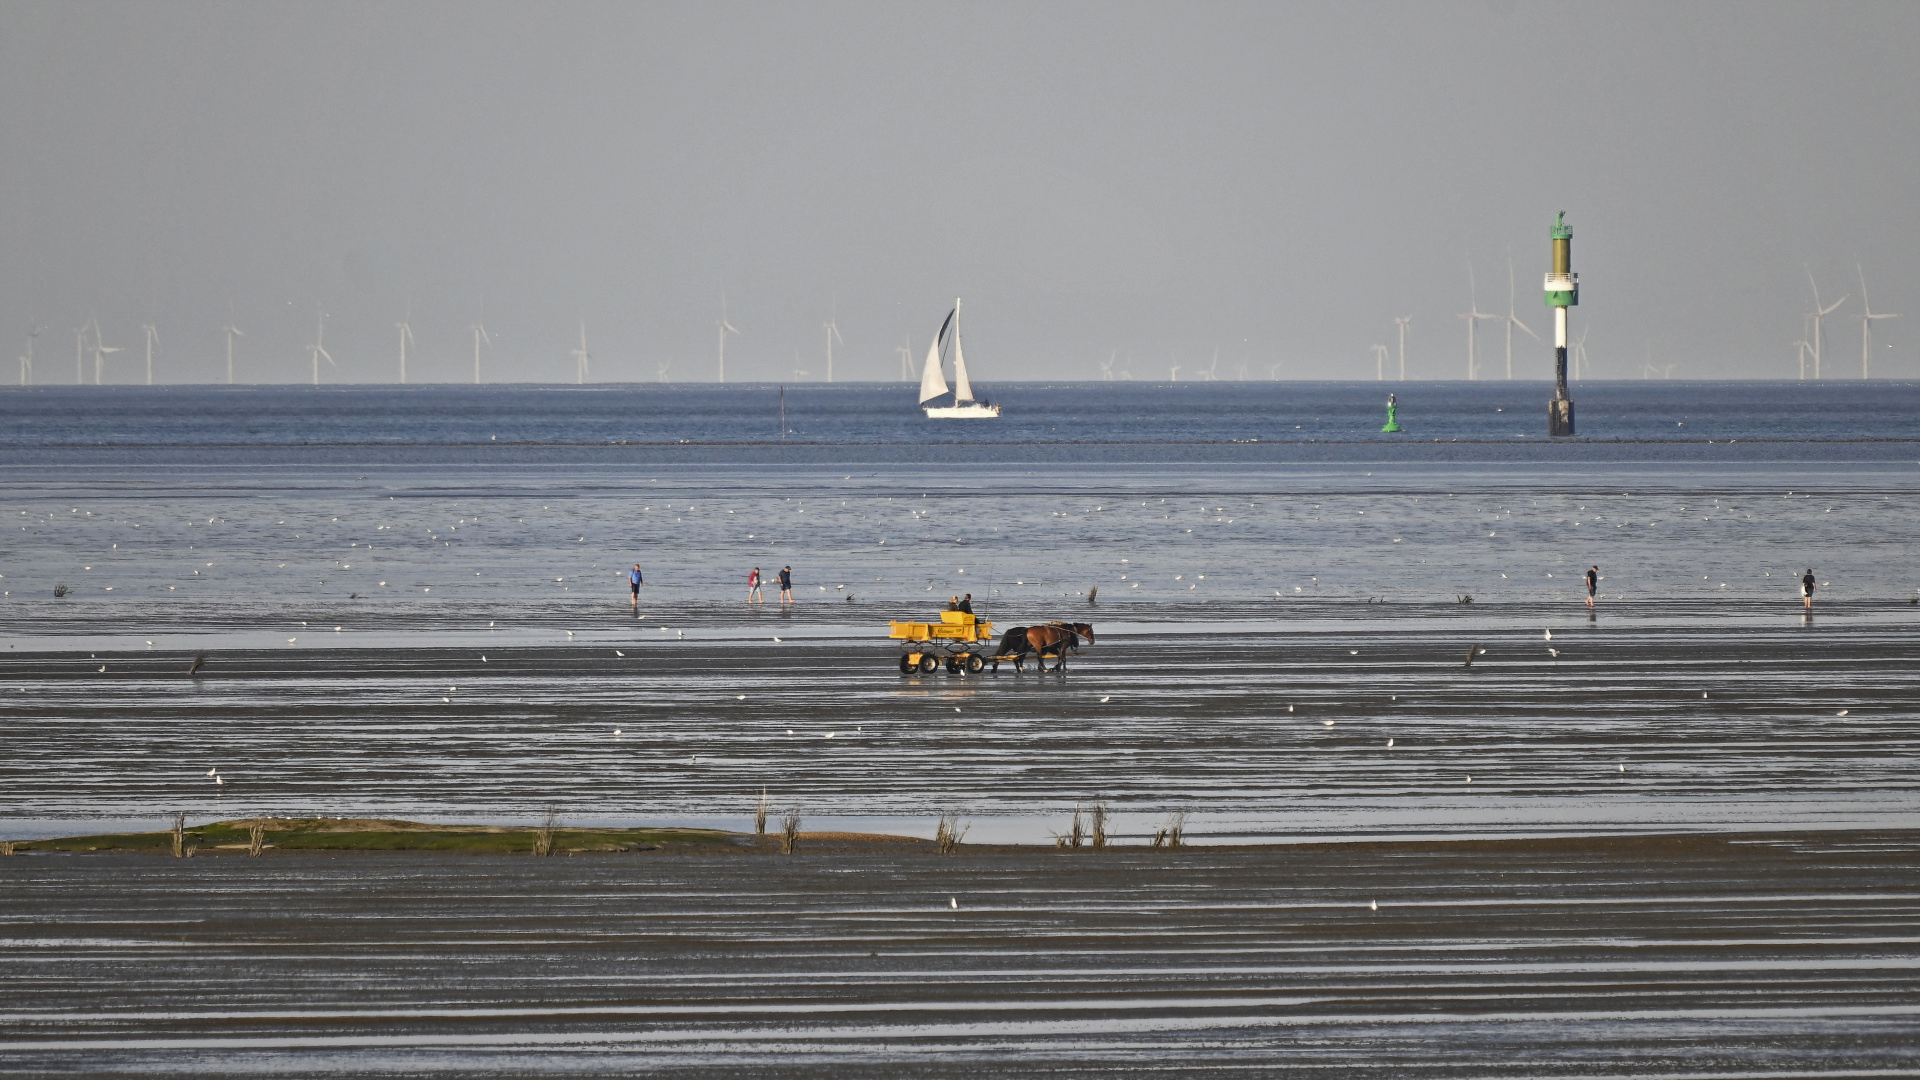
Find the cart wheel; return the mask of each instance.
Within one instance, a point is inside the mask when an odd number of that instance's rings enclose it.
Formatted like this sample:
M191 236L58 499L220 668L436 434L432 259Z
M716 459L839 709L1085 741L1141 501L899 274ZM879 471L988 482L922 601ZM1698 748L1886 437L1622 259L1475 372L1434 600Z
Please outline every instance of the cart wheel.
M950 675L959 675L962 670L959 662L956 658L950 657L945 660L946 671Z
M967 669L969 673L977 674L983 671L986 666L986 662L984 658L978 655L969 655L967 658Z
M938 666L938 662L935 657L930 654L926 654L921 657L918 667L921 673L930 675L934 673Z
M918 667L912 655L907 653L902 653L899 660L899 668L902 674L911 674Z

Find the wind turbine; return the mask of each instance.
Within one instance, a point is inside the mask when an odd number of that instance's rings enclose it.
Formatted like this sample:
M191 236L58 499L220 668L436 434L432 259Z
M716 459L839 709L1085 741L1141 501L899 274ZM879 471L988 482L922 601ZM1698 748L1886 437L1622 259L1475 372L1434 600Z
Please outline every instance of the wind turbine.
M1848 297L1844 295L1830 306L1821 307L1817 286L1808 267L1806 273L1815 298L1815 310L1811 316L1813 320L1813 330L1811 346L1814 363L1814 378L1817 382L1822 376L1823 319L1841 305Z
M331 367L337 369L337 365L323 346L325 317L317 304L317 328L316 339L309 349L312 366L312 384L317 387L319 383L319 370L318 365L321 358L325 358Z
M795 365L792 374L794 381L798 382L805 376L811 373L800 368L800 356L796 350Z
M1470 293L1470 311L1459 316L1467 322L1469 332L1468 341L1469 349L1468 380L1477 380L1477 322L1483 319L1497 319L1502 317L1496 315L1477 312L1477 291L1472 267L1469 263Z
M583 318L580 323L580 346L571 353L576 360L577 383L583 384L590 373L590 354L587 349L586 334Z
M1590 323L1583 323L1579 337L1572 343L1572 354L1575 379L1583 379L1587 364L1587 355L1584 345L1584 341L1590 327Z
M826 381L830 383L834 381L833 374L833 344L837 338L843 346L844 342L837 327L837 316L831 316L829 321L822 325L826 335Z
M1399 381L1405 381L1406 377L1405 356L1406 329L1412 315L1394 318L1398 330L1399 346L1398 354L1399 364Z
M238 337L243 337L244 333L230 322L223 328L226 338L227 384L232 385L234 381L233 348L233 338Z
M671 366L672 361L657 362L657 381L665 383L667 373Z
M1180 369L1181 365L1172 365L1170 368L1170 382L1177 382L1177 374Z
M1897 314L1882 313L1878 314L1871 312L1862 268L1857 262L1856 267L1862 287L1863 313L1860 317L1862 324L1862 379L1870 378L1870 361L1871 327L1873 320L1902 317Z
M725 343L729 333L739 336L743 336L740 331L733 327L727 319L725 295L723 291L723 310L721 319L717 322L718 334L718 380L721 384L726 382L724 361L725 357Z
M408 345L415 339L410 327L411 312L409 303L405 318L401 323L395 325L399 339L399 383L405 385L408 381L406 366Z
M910 337L908 343L895 349L901 361L902 382L910 379L909 369L911 354Z
M1217 346L1211 362L1206 372L1205 377L1205 381L1216 381L1216 373L1219 357L1219 347Z
M1376 358L1376 381L1384 381L1384 363L1389 351L1385 345L1375 343L1372 347Z
M1113 368L1114 364L1117 359L1117 350L1114 350L1107 361L1103 362L1099 362L1099 367L1103 381L1113 381Z
M21 356L21 386L31 385L34 377L33 364L34 341L45 328L41 327L34 327L28 335L26 352Z
M1510 381L1513 377L1513 359L1512 348L1514 327L1518 326L1537 341L1541 340L1539 336L1521 321L1517 317L1515 309L1515 287L1513 265L1511 255L1509 253L1509 312L1506 318L1506 378Z
M1277 372L1284 364L1277 362L1269 365L1269 375L1270 381L1277 381Z
M105 347L103 341L102 333L96 319L90 319L94 335L95 385L99 387L102 383L103 354L122 351L122 347Z
M84 385L84 344L88 326L83 326L75 329L76 339L76 385Z
M153 382L153 348L157 341L157 327L152 323L141 324L145 335L146 385L152 386Z
M477 385L481 383L481 347L483 342L490 347L492 340L481 322L477 322L469 327L474 335L474 383Z

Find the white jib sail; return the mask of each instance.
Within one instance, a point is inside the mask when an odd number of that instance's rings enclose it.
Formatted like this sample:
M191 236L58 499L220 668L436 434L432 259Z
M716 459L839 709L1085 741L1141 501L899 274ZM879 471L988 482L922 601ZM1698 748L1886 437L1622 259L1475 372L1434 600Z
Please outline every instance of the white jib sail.
M974 400L972 394L961 345L959 310L960 302L957 298L954 313L955 364L955 392L956 404Z
M930 348L924 365L920 398L921 403L943 396L949 391L943 375L940 356L940 340L937 334Z

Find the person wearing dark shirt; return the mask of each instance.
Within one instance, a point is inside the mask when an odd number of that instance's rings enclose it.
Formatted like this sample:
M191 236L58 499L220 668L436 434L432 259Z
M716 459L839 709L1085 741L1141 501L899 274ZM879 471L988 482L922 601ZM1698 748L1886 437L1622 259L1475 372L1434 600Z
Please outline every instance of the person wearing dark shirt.
M1597 583L1599 579L1597 566L1592 566L1585 574L1587 590L1586 606L1590 608L1594 606Z
M971 602L971 595L969 592L958 602L956 610L969 614L973 613Z
M1804 608L1806 612L1811 613L1812 600L1816 585L1815 577L1809 567L1801 580Z
M778 574L781 594L780 599L781 604L789 604L793 603L791 577L791 569L790 565L782 568Z

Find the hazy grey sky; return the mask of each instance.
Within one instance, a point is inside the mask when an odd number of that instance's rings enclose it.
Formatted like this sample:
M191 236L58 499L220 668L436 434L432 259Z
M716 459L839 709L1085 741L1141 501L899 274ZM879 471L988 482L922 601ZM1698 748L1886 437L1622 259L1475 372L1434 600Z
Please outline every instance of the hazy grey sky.
M1853 294L1827 324L1827 375L1860 377L1859 261L1877 309L1907 314L1876 325L1876 374L1920 378L1920 4L1337 3L959 4L24 3L0 2L0 338L15 356L36 321L39 381L72 382L75 326L97 314L110 346L109 381L143 379L139 323L156 322L160 381L213 381L224 371L222 324L237 321L241 381L305 381L316 303L328 311L329 382L393 380L397 323L412 305L415 381L471 379L471 324L483 315L496 343L484 361L488 379L571 381L577 318L585 315L598 379L712 379L722 290L740 336L727 346L730 380L824 376L822 322L838 311L838 379L898 378L900 344L922 353L955 295L966 297L968 355L978 380L1089 379L1114 349L1136 378L1189 377L1220 348L1222 377L1372 378L1372 343L1395 344L1393 316L1410 314L1409 377L1462 378L1470 261L1482 310L1505 312L1510 247L1521 319L1547 333L1539 289L1553 212L1567 210L1596 376L1633 377L1648 357L1685 377L1793 377L1811 266L1827 300ZM1546 378L1550 351L1521 335L1515 374ZM1482 325L1484 374L1504 375L1504 336Z

